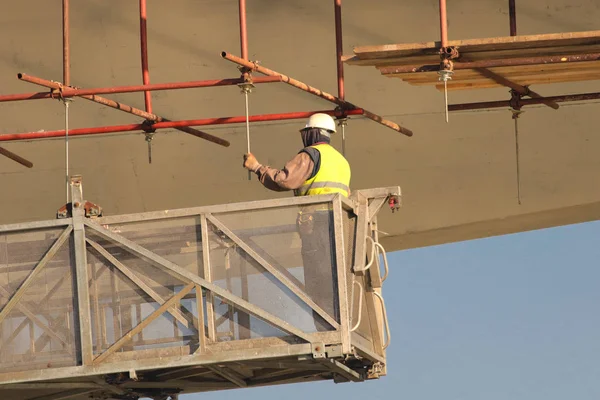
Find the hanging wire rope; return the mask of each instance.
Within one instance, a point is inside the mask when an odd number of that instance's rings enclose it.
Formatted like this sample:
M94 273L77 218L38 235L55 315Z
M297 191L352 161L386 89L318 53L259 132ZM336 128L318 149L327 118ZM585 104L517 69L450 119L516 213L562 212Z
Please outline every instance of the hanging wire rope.
M345 157L346 155L346 144L345 127L345 122L343 122L341 128L342 126L342 153Z
M66 205L70 202L69 177L69 134L68 136L69 130L69 105L71 101L70 99L62 99L65 107L65 173L66 195Z
M247 149L247 153L250 153L251 150L250 145L250 136L249 115L249 103L248 94L249 90L244 90L245 99L245 103L246 129ZM248 171L248 180L251 180L251 173L252 172Z
M249 99L248 95L254 87L251 80L245 82L238 85L241 89L241 93L244 94L245 100L245 119L246 133L247 149L247 153L251 152L250 140L249 107ZM251 180L252 173L248 169L248 180Z
M345 115L344 117L339 119L338 125L341 127L342 135L342 154L345 158L346 154L346 141L345 128L347 124L347 118Z
M514 109L511 110L514 123L515 146L516 168L517 190L517 194L518 204L521 204L521 193L520 172L520 167L519 144L519 138L518 121L520 114L524 111Z

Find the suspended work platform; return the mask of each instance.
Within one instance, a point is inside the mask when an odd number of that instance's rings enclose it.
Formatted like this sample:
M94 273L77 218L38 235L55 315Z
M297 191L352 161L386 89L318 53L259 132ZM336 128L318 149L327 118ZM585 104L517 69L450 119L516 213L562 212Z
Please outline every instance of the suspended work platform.
M514 36L448 41L446 58L452 61L452 78L447 83L448 90L489 88L506 86L505 81L499 80L498 76L522 86L535 84L558 83L600 79L600 31L566 33ZM412 85L431 85L440 90L444 90L444 84L439 81L441 42L428 42L426 43L398 44L355 47L353 56L344 56L344 60L348 65L374 66L386 77L398 78Z
M81 176L70 177L71 200L53 220L0 226L0 398L39 399L175 399L179 394L319 380L350 381L358 382L386 375L386 348L391 340L381 289L387 274L387 261L377 236L377 213L384 207L399 208L400 187L356 191L349 200L337 195L300 197L116 216L103 216L101 207L83 199Z

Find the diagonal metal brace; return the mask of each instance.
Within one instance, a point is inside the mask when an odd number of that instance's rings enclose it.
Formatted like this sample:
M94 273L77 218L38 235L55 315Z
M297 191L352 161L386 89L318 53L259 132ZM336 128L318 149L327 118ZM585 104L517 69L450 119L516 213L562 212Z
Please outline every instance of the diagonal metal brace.
M521 95L526 96L533 98L541 99L543 103L549 107L555 109L559 109L559 104L549 99L545 99L544 97L537 93L531 90L529 87L523 86L511 81L500 75L495 73L488 69L484 68L475 68L476 71L483 76L492 80L500 84L508 87L515 91Z
M174 263L142 247L128 239L109 230L91 221L87 220L84 222L86 226L92 229L101 236L117 243L126 250L144 259L168 273L178 278L187 281L193 282L245 312L251 314L265 322L287 333L298 337L310 343L311 341L311 335L304 332L285 321L269 313L258 307L218 286L196 275Z
M339 324L325 311L319 306L306 294L284 275L271 265L241 239L228 228L217 218L211 214L207 214L207 219L226 235L230 239L235 243L246 253L272 275L289 290L297 296L302 301L315 311L329 324L335 329L339 329Z
M153 312L140 323L123 336L104 352L94 359L93 364L97 365L119 349L136 335L142 331L146 327L158 317L172 307L196 287L194 283L190 283L180 291L180 292L173 296L167 301L161 305L158 309Z
M31 284L47 264L56 254L69 237L73 229L70 224L63 232L30 273L0 312L0 324L10 312L17 304Z
M155 301L161 305L165 303L164 299L138 276L100 245L88 238L86 238L86 242L90 245L135 284ZM167 310L170 314L187 328L189 328L189 322L181 312L180 310L175 307Z

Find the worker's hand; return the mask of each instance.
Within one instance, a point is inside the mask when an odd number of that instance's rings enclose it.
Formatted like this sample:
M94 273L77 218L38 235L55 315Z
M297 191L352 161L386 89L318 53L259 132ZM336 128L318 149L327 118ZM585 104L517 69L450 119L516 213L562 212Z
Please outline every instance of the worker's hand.
M261 166L261 164L260 164L252 153L248 153L244 154L244 160L243 167L253 172L256 172Z

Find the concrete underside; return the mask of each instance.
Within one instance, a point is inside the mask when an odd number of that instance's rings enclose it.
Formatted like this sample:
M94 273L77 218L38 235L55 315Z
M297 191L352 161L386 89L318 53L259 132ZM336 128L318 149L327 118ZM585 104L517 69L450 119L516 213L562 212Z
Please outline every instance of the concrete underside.
M519 120L521 204L517 202L514 124L509 111L453 113L446 125L443 113L443 94L431 88L410 86L396 79L384 78L372 67L346 67L346 96L349 101L413 129L415 136L410 139L369 120L351 119L347 133L347 156L353 168L352 189L398 185L402 186L404 206L398 215L383 209L380 226L387 250L411 248L600 219L600 116L597 103L563 104L558 111L542 106L527 109ZM121 134L70 140L70 173L83 174L85 198L101 205L108 215L290 196L265 190L240 167L246 145L244 125L229 125L205 130L232 142L228 149L177 131L165 131L155 136L152 164L148 164L146 143L142 134ZM220 58L222 49L239 55L237 0L173 0L148 2L150 73L152 83L238 77L236 66ZM332 0L248 0L250 59L331 93L336 93L333 11ZM138 1L87 0L71 3L72 84L81 87L140 84ZM25 0L13 3L0 17L0 90L2 94L38 91L38 87L16 80L17 71L61 81L62 72L61 0ZM56 210L65 203L64 139L0 144L35 162L31 170L0 156L0 224L54 218ZM376 1L345 0L344 5L344 54L351 54L353 46L421 42L438 39L437 1ZM566 0L518 1L518 34L554 33L600 29L600 0L580 1L576 6ZM154 111L172 120L244 114L244 100L236 86L153 93ZM508 1L462 1L448 1L449 33L451 39L503 36L508 35ZM1 133L64 129L64 108L58 101L37 100L0 104ZM298 130L303 120L252 125L252 149L261 162L279 167L300 149ZM251 96L250 114L331 109L332 104L281 83L260 85ZM79 99L71 106L70 128L139 122L136 117ZM508 99L508 89L450 92L450 103ZM599 81L553 85L539 85L534 89L544 95L600 91ZM143 109L142 93L111 96ZM341 149L339 135L333 143Z

